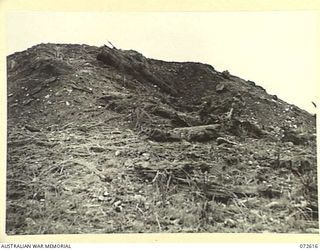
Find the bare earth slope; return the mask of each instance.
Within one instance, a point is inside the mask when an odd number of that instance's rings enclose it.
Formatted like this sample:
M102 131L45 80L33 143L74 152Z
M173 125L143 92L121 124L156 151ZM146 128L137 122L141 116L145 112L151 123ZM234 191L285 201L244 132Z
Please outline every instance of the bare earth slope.
M56 44L39 44L25 51L8 56L8 96L7 233L12 234L162 232L293 232L318 233L318 213L315 117L310 114L271 95L253 82L243 80L226 72L218 72L212 66L193 62L166 62L146 58L137 52L84 45Z

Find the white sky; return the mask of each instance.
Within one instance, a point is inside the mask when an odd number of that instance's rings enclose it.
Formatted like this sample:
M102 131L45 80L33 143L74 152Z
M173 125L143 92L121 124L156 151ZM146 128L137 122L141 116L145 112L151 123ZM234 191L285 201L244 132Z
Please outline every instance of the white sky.
M269 93L278 95L281 99L314 113L315 111L310 101L314 101L320 106L318 95L319 90L318 83L320 78L319 37L319 15L315 12L284 12L279 12L162 12L102 12L98 13L66 12L13 12L7 15L7 54L24 50L32 46L43 42L62 43L75 43L101 46L109 40L117 47L123 49L134 49L151 58L173 61L196 61L210 64L217 70L222 71L227 69L231 74L254 81L265 88Z

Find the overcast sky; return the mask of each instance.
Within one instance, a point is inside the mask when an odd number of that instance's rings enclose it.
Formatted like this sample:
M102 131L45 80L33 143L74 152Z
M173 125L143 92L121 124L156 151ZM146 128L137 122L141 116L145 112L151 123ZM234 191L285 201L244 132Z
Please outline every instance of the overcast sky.
M7 54L24 50L32 46L43 42L60 43L75 43L101 46L109 40L117 47L123 49L135 49L150 58L161 59L169 61L196 61L210 64L218 71L228 70L232 74L248 80L252 80L266 89L268 93L277 95L282 99L313 113L316 112L310 101L317 102L319 89L318 85L320 77L319 70L319 18L315 12L205 12L201 13L187 12L166 13L162 12L102 12L98 13L26 12L13 12L7 15Z

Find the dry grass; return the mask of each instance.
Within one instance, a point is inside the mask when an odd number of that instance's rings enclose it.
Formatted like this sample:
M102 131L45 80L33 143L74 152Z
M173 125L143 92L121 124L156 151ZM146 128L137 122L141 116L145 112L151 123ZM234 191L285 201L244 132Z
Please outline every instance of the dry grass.
M255 189L257 185L254 181L258 170L255 166L245 165L245 160L235 165L227 166L227 170L218 165L209 172L185 172L162 169L156 170L161 164L154 159L151 154L160 155L161 147L149 145L137 138L129 130L113 133L114 129L97 127L89 135L77 130L53 131L46 135L46 141L55 140L56 144L53 148L43 145L32 144L19 147L9 147L8 171L7 182L8 186L7 205L7 234L38 234L144 232L279 232L284 233L301 232L315 232L318 226L317 215L309 206L314 193L310 187L315 184L314 171L297 176L289 171L279 177L278 173L280 169L269 168L269 177L274 187L281 190L281 197L264 197L260 192L250 197L246 195L223 202L209 195L205 185L211 180L219 181L223 185L231 186L238 185ZM155 171L144 177L138 174L135 164L140 161L147 162ZM30 135L21 136L12 136L11 140L26 139ZM45 140L42 134L33 137L38 140ZM224 149L209 150L213 155ZM176 143L174 147L178 152L182 144ZM165 151L170 154L177 156L176 151ZM128 159L132 160L132 164L125 164ZM152 156L141 155L144 151ZM246 150L256 146L247 145ZM199 146L201 151L205 150ZM114 141L114 145L109 144Z

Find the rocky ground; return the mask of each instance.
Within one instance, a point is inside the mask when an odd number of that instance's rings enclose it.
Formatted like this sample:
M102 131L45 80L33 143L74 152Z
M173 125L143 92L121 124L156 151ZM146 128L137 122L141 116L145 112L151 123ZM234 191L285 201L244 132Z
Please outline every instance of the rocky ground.
M147 58L135 51L83 45L57 44L41 44L7 57L8 72L7 217L6 230L8 234L32 234L174 232L268 232L291 233L319 233L318 210L315 116L268 93L252 81L247 81L232 75L228 71L218 72L212 66L193 62L166 62Z

